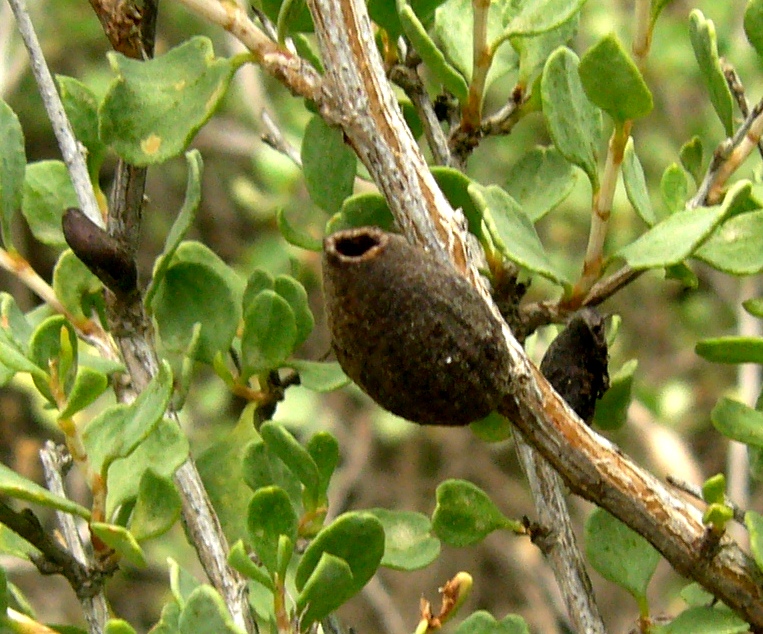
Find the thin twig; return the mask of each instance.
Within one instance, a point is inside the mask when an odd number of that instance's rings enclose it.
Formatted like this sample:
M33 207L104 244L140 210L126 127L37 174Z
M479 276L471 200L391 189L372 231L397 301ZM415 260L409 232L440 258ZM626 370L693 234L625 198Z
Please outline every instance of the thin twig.
M70 174L80 207L87 217L100 227L104 227L104 219L98 204L89 176L84 154L74 135L72 128L66 115L61 100L46 62L24 0L8 0L15 16L18 28L29 54L32 69L38 88L58 142L64 161Z
M99 578L98 583L92 587L92 592L86 592L82 589L74 588L78 595L91 634L100 634L104 629L109 617L109 608ZM62 497L67 497L63 482L62 470L66 468L67 456L53 442L47 441L44 448L40 452L47 485L50 491ZM72 515L58 510L56 516L63 536L69 551L80 564L90 570L97 570L87 555Z
M749 115L749 104L746 97L745 89L738 74L733 66L727 60L723 59L721 61L723 73L727 83L743 117L747 118ZM758 141L758 151L763 159L763 142Z
M262 141L275 150L289 158L296 165L301 168L302 166L301 156L299 150L286 140L283 134L272 117L267 111L263 109L261 115L261 119L264 125L266 131L262 136Z

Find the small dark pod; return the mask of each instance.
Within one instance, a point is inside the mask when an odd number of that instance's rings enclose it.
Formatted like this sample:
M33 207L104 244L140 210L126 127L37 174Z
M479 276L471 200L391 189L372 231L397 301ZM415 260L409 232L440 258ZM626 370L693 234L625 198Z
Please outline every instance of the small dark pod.
M335 232L324 240L323 279L327 315L335 354L345 373L382 407L409 420L422 424L460 426L482 418L493 410L506 390L508 357L499 323L472 285L453 269L441 264L423 250L409 244L403 237L370 227Z
M559 334L549 347L541 362L540 371L559 394L584 422L590 424L593 419L596 402L609 387L608 360L608 350L605 333L605 319L595 309L586 307L574 314L564 331Z

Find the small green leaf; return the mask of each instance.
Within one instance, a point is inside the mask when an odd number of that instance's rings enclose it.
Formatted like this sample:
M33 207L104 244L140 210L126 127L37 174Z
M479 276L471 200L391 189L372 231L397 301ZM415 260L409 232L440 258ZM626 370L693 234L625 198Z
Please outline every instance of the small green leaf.
M104 630L104 634L136 634L135 630L128 622L121 619L109 619Z
M622 166L623 178L627 196L629 201L640 218L649 226L653 226L657 220L652 208L644 173L642 166L634 148L633 138L629 137L625 147Z
M327 212L333 214L341 208L343 201L352 194L357 166L357 157L344 141L344 133L340 128L329 126L321 117L316 115L310 121L306 127L302 143L301 158L308 192L313 202ZM330 162L331 169L327 169L327 162Z
M509 42L519 55L519 71L516 83L521 86L531 87L538 76L542 71L544 65L550 54L560 46L567 45L577 32L580 19L580 12L575 12L571 18L552 29L538 35L526 37L521 36L511 37Z
M185 606L190 596L197 588L201 587L201 583L190 573L181 567L172 557L167 557L167 563L169 568L170 584L170 590L176 602L181 609Z
M717 431L729 438L748 445L763 448L763 413L737 401L724 397L719 400L711 412L711 420Z
M610 379L610 386L596 405L593 423L601 429L612 430L621 428L627 422L627 412L631 402L633 378L639 362L635 358L624 364Z
M750 190L750 182L740 181L729 190L721 206L703 207L676 212L653 227L634 242L621 249L616 255L624 259L635 269L661 267L678 264L691 255L707 238L717 226L733 213L735 205L746 199Z
M312 32L314 28L311 16L303 0L292 2L288 0L262 0L261 4L263 12L275 23L284 22L288 28L284 30L284 34L288 33L305 32ZM281 12L285 14L281 18Z
M66 404L63 410L59 414L60 419L68 418L90 405L108 388L108 378L105 374L84 366L79 368L75 379L71 389L68 395Z
M252 423L252 406L245 408L236 426L231 432L204 451L197 459L197 466L206 490L218 515L225 535L229 543L242 539L247 539L246 521L248 505L252 492L244 481L247 476L245 465L245 457L258 437Z
M505 188L508 194L519 203L524 213L534 224L568 197L577 181L577 173L571 165L555 148L536 147L519 159L508 171Z
M177 468L187 459L189 451L188 439L175 422L163 418L145 439L136 448L130 455L125 458L115 460L110 466L108 474L108 487L106 517L111 517L118 507L137 498L143 475L149 468L157 475L168 480L172 478Z
M97 185L99 171L109 147L99 138L98 100L92 90L75 78L59 75L56 78L62 103L72 127L77 140L83 144L87 150L86 155L89 175L92 182Z
M0 336L0 364L16 372L25 372L29 373L39 382L43 384L49 381L49 375L38 366L22 352L18 349L17 345L9 340L5 337Z
M325 497L329 484L330 480L339 461L339 448L337 440L329 433L324 431L314 434L307 443L306 448L308 452L314 461L318 470L319 478L319 488L321 492L321 497Z
M145 557L139 545L131 533L126 529L120 526L96 522L90 523L90 530L105 543L114 550L129 563L137 567L143 568L146 567Z
M485 611L480 610L475 612L468 617L459 625L454 634L530 634L530 630L523 618L517 615L509 615L500 621L497 621L492 615Z
M218 592L208 585L200 585L190 594L180 615L178 634L243 634L242 630L234 624L225 603Z
M714 596L697 583L693 582L688 584L682 588L679 594L681 598L689 607L706 606L714 602Z
M485 492L470 482L450 479L438 485L436 494L437 504L432 517L432 526L435 534L444 542L450 545L460 547L470 545L480 541L493 531L504 528L512 530L518 530L518 523L507 518L502 514Z
M418 52L426 66L448 91L452 93L460 102L465 103L468 96L468 86L462 74L450 64L443 53L433 41L411 7L406 4L400 8L399 17L402 29L411 42L414 49ZM387 0L389 5L394 4Z
M379 508L369 510L381 523L384 529L385 539L385 551L380 565L393 569L409 571L424 568L436 560L440 553L440 541L431 534L432 526L429 518L421 513L402 511L392 511Z
M296 509L302 509L302 485L297 477L271 449L261 440L251 443L243 454L242 469L243 480L250 489L255 491L263 487L274 485L278 486L286 491Z
M320 478L317 466L308 452L283 425L268 420L260 427L260 435L268 447L292 472L313 496L317 498L320 485Z
M653 108L652 96L640 72L631 57L614 34L610 34L604 37L587 51L580 61L579 72L583 88L591 102L611 116L617 125L621 125L626 121L646 116Z
M471 431L481 440L489 443L500 442L509 439L512 433L512 425L508 419L497 412L493 411L484 418L473 422L469 426Z
M112 147L121 158L134 165L143 166L160 163L183 152L197 132L212 115L224 96L233 73L249 56L227 59L215 58L211 41L205 37L196 36L158 57L146 61L130 59L118 53L107 53L112 70L116 76L109 88L99 111L101 139Z
M550 134L557 149L570 162L580 167L587 175L594 189L598 190L597 158L601 135L602 122L600 110L592 104L586 95L578 72L579 60L572 51L564 47L559 47L548 59L545 65L541 81L541 95L544 114Z
M165 240L163 251L155 262L152 279L146 293L144 301L147 306L151 306L155 292L163 279L175 253L194 221L201 198L201 176L203 168L203 163L201 155L198 150L194 149L185 154L188 166L188 170L185 197L183 204Z
M700 606L687 609L676 617L673 621L666 625L657 626L653 628L653 634L741 634L749 631L749 625L731 611L718 609L707 606Z
M691 42L703 79L708 90L711 102L724 127L725 133L730 138L733 134L733 99L722 69L717 48L717 41L714 23L704 17L701 11L694 9L689 16L689 29Z
M349 512L340 516L328 526L322 529L308 547L299 563L295 578L295 585L301 593L325 553L346 562L351 573L352 584L351 589L353 594L360 591L377 570L384 553L384 530L380 521L368 512Z
M310 571L310 575L303 584L296 602L296 609L301 615L301 623L306 626L327 616L349 600L361 588L357 588L351 567L345 560L329 552L322 552L317 563Z
M83 307L85 301L91 298L102 290L103 284L74 254L71 250L67 248L60 256L53 271L53 288L59 300L74 319L85 320L89 318Z
M274 289L277 294L287 301L293 312L296 326L296 338L292 350L303 344L312 331L315 323L312 313L309 307L307 294L303 286L295 279L286 275L278 275L274 281Z
M763 318L763 298L753 298L751 299L745 300L742 304L746 311L750 314L754 316L759 318Z
M743 25L748 40L759 56L763 56L763 1L759 0L749 0L745 9Z
M586 0L533 0L535 1L514 2L504 3L503 19L505 26L505 36L524 36L537 35L551 30L572 19L580 10Z
M263 290L255 296L247 307L244 316L244 326L241 341L241 351L243 367L241 379L246 379L253 374L262 372L279 367L292 352L297 341L298 333L294 312L288 302L273 290Z
M131 454L136 448L151 432L162 418L169 403L172 392L172 373L168 363L162 362L156 375L131 405L118 404L108 408L89 422L82 435L82 440L88 454L92 468L106 480L109 465L118 458L123 458Z
M63 162L54 159L27 164L24 178L22 212L35 238L45 244L61 249L67 247L61 224L64 211L71 207L79 207L79 203L66 167Z
M152 468L147 468L140 478L137 499L130 522L130 531L137 541L150 539L161 535L168 531L180 517L182 501L171 479L160 474Z
M660 559L660 554L643 538L617 519L602 509L596 507L586 522L585 533L586 554L591 564L603 577L625 589L642 605L645 601L647 587Z
M725 502L726 482L725 476L721 473L720 473L707 479L702 486L702 497L705 502L709 504L717 503L721 504Z
M300 385L308 389L318 392L329 392L341 388L348 384L350 380L345 374L337 362L319 362L295 359L288 362L286 365L296 370L300 376Z
M13 250L12 235L12 223L15 215L22 205L23 186L26 164L26 158L23 132L17 116L4 100L0 99L0 147L4 148L0 156L0 235L6 250Z
M679 155L682 166L691 174L696 184L700 183L702 179L703 147L700 137L695 135L681 147Z
M755 337L733 336L727 336L702 340L696 344L695 351L698 355L711 362L732 364L751 363L763 364L763 339Z
M63 316L55 315L43 321L34 331L30 340L29 349L29 355L31 359L42 371L53 373L53 366L58 377L57 381L67 395L72 388L77 370L76 363L69 364L65 363L66 351L64 346L71 349L71 353L76 359L78 343L78 339L73 327ZM33 379L37 388L49 401L54 406L59 406L51 390L50 380L41 380L33 374ZM62 347L62 336L66 343Z
M479 239L483 238L482 219L482 214L472 199L468 190L469 186L473 181L462 172L453 168L441 166L432 166L431 172L442 191L454 209L461 209L468 222L469 231Z
M201 323L200 339L197 351L197 360L210 364L217 352L227 352L235 335L239 319L239 306L230 287L217 271L204 264L192 262L176 262L168 268L153 298L152 308L157 321L163 344L173 351L184 352L188 349L196 323Z
M274 290L275 285L275 281L272 275L267 271L263 269L255 269L248 278L244 292L242 302L244 314L247 311L253 299L263 290Z
M475 183L469 186L469 192L477 207L481 209L483 218L495 245L504 256L514 262L555 282L562 284L569 283L562 272L557 269L548 257L530 220L522 211L517 202L503 190L495 185L483 187Z
M663 216L669 215L684 209L688 197L689 187L689 182L685 171L676 163L672 163L667 167L663 173L660 184L660 188L663 202L667 210L667 214L663 214Z
M763 515L757 513L753 511L747 511L745 514L745 525L749 533L750 543L750 549L757 565L760 570L763 571Z
M340 211L331 217L326 226L326 234L329 235L341 230L367 226L376 226L387 231L392 229L394 220L385 198L377 193L363 193L351 196L343 201Z
M734 516L733 511L730 507L725 504L712 503L707 506L703 514L703 524L714 527L715 530L724 531L727 523L732 520Z
M44 488L18 474L0 462L0 494L5 496L30 502L76 515L89 520L90 512L84 507L69 500L53 494Z
M763 238L763 210L738 214L725 222L718 229L696 253L695 256L717 270L736 276L755 275L763 271L763 251L761 245Z
M238 540L232 547L228 559L229 565L246 577L256 581L272 592L275 588L272 580L252 559L248 554L242 540Z
M298 519L287 493L279 487L273 486L257 489L249 504L247 518L248 535L253 548L263 565L274 575L278 570L278 547L280 536L285 535L295 544L297 537Z
M283 208L279 208L277 212L277 223L280 233L289 244L309 251L320 252L322 249L322 240L314 237L294 226L287 219Z

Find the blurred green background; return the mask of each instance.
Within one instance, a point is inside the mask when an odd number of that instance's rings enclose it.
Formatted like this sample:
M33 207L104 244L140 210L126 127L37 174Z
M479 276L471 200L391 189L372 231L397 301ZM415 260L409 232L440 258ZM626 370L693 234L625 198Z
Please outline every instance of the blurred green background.
M648 272L603 306L623 319L611 356L611 372L630 359L638 359L634 401L627 426L610 437L660 478L669 473L696 482L727 468L727 442L710 426L709 413L718 397L738 388L737 368L712 365L693 354L698 339L737 332L740 300L758 293L755 280L737 280L692 262L700 284L691 290ZM282 207L292 223L319 237L327 216L310 202L299 168L261 141L265 109L296 149L310 115L301 102L253 66L239 70L223 106L193 142L204 156L203 201L189 238L201 240L246 277L255 267L294 274L308 289L317 325L299 356L318 360L330 350L321 301L319 255L289 246L277 231L275 213ZM432 513L436 484L449 477L469 479L485 489L509 517L535 514L510 441L487 446L466 429L423 429L386 414L353 387L323 397L294 386L275 415L300 436L325 428L338 436L342 461L331 492L332 517L346 510L378 506ZM534 632L564 632L558 617L564 612L553 577L536 548L524 539L494 533L479 548L445 549L436 564L414 574L382 570L366 589L339 612L344 622L359 631L398 634L414 631L421 595L436 602L437 588L461 569L475 576L474 592L463 614L482 607L499 618L512 611L525 616ZM633 135L655 206L661 205L659 185L663 170L678 159L679 147L696 134L703 142L706 160L722 138L723 128L710 107L688 37L688 14L696 7L715 22L720 52L735 66L753 103L763 96L763 68L741 29L745 1L672 1L659 19L645 75L656 102L653 112L634 126ZM75 76L101 95L112 77L105 55L110 48L91 9L83 0L28 0L52 72ZM0 94L21 118L29 161L60 157L6 3L0 7ZM167 587L165 559L169 554L200 574L180 529L148 546L154 565L141 571L124 568L108 586L116 614L145 631L156 621ZM25 474L38 477L36 450L53 429L31 390L17 380L0 390L0 459ZM150 169L139 267L144 284L184 195L186 166L182 157ZM244 407L209 370L201 368L182 417L196 454L232 428ZM549 252L579 269L588 235L591 188L581 176L571 197L542 221L538 229ZM522 119L509 137L485 139L469 161L468 174L484 184L503 183L507 169L532 146L550 143L541 114ZM30 567L3 560L45 621L78 621L78 603L61 578L42 578ZM227 34L196 19L178 4L164 1L159 10L157 54L200 32L212 38L217 55L228 56L240 49ZM579 55L610 30L630 44L633 2L588 0L573 47ZM592 574L610 632L625 632L637 617L636 607L624 593ZM628 242L645 227L631 209L620 184L615 198L609 248ZM654 613L677 611L682 580L663 562L650 589ZM17 246L44 278L49 278L57 253L35 243L22 221L17 222ZM0 289L13 293L22 308L31 309L38 301L20 282L2 273ZM492 88L485 112L501 107L513 87L507 84ZM546 328L527 344L536 360L555 331ZM529 290L529 301L551 298L555 290L539 282ZM581 527L590 506L574 498L570 502L574 519ZM755 153L737 174L749 179L759 167L760 156ZM102 188L108 191L116 159L110 158L102 171ZM763 499L755 488L748 507L761 511Z

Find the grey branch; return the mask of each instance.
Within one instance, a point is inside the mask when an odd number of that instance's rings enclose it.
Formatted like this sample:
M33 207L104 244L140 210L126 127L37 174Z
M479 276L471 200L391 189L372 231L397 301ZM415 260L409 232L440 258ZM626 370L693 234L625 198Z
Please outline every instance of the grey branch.
M83 150L76 139L46 62L24 0L8 0L15 16L19 32L29 53L32 69L38 88L58 142L65 163L70 174L80 207L87 217L99 227L104 228L104 220L101 214L89 176Z

